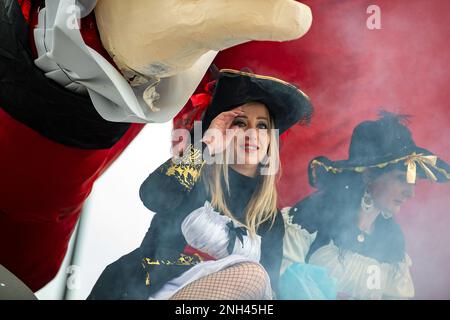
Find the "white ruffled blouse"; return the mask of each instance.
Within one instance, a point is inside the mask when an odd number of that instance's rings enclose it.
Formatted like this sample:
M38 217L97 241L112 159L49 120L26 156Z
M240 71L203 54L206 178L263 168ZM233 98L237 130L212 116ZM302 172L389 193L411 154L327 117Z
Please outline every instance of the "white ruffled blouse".
M229 242L229 229L227 225L232 221L229 217L222 215L214 210L210 203L206 201L203 207L201 207L189 214L182 223L181 229L188 245L217 259L226 258L229 254L227 250ZM250 260L259 261L261 252L261 237L258 235L251 237L243 234L242 239L237 238L234 244L234 248L231 254L244 256ZM241 227L235 220L233 222L234 227Z
M399 299L412 298L414 295L414 286L409 270L412 264L410 257L406 253L405 258L405 262L395 264L381 263L374 259L354 252L348 252L340 258L339 253L339 249L332 241L327 245L323 246L313 253L309 259L309 263L323 267L327 269L330 276L337 279L337 284L338 292L342 293L355 299L384 299L388 298ZM281 274L293 263L305 263L305 259L311 245L315 239L317 232L311 234L307 230L303 229L300 225L293 223L292 218L289 214L290 208L284 208L282 212L285 225L285 236L283 242L283 259L282 263Z
M187 243L191 247L209 255L217 260L204 261L194 266L176 278L170 280L158 291L148 298L151 299L168 299L190 283L214 273L237 264L248 262L259 263L261 252L261 237L258 235L252 237L246 234L236 238L232 252L228 254L229 236L230 230L229 226L232 221L234 228L240 227L239 223L215 211L207 200L204 205L190 213L184 220L181 227L182 231ZM265 272L265 278L264 299L268 300L272 299L272 292L269 275Z

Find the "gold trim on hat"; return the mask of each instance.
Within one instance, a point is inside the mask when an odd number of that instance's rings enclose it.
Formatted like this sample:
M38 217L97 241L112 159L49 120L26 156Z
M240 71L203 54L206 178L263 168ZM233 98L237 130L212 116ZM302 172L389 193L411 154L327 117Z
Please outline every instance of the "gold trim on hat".
M408 183L415 184L416 178L417 164L422 168L428 178L434 181L438 181L435 175L431 170L430 167L438 171L443 174L446 178L450 180L450 175L445 169L436 167L437 157L433 155L416 154L415 152L412 154L386 162L368 166L363 166L340 168L335 167L327 165L322 162L317 160L313 160L310 165L313 170L313 175L314 181L316 178L314 170L316 166L320 166L324 168L327 172L337 173L341 173L344 171L353 171L361 173L370 168L378 168L382 169L389 165L398 163L404 161L405 166L407 166L407 173L406 178Z

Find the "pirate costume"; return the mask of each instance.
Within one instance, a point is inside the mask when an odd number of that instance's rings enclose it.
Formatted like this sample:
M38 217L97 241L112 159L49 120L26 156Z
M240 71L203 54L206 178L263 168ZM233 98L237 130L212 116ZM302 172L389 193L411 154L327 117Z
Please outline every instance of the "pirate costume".
M263 296L267 299L272 299L272 289L276 292L282 256L282 241L284 234L284 224L279 213L274 221L270 220L259 225L256 236L250 236L244 226L246 208L261 180L260 175L255 178L244 176L229 167L229 193L225 192L225 201L236 219L231 219L211 206L211 197L200 177L206 166L201 158L203 150L195 143L187 148L181 161L168 160L145 180L140 189L140 197L147 208L156 213L141 246L134 251L108 266L102 274L90 294L89 299L168 299L190 283L234 265L247 262L259 263L267 272ZM202 126L207 129L214 118L221 113L249 102L257 101L265 104L275 123L275 128L283 132L297 123L309 120L313 109L308 99L297 87L278 79L232 70L222 70L217 81L211 103L204 116Z
M373 223L373 230L369 233L361 231L354 220L363 204L362 199L364 191L362 173L370 168L406 170L407 183L415 183L416 178L427 178L439 182L448 182L450 178L450 167L428 150L416 146L408 129L401 122L401 117L385 112L378 121L365 121L356 127L352 136L348 160L332 161L324 157L318 157L309 162L309 183L320 190L292 207L282 211L286 230L284 241L282 274L280 288L282 298L291 299L331 299L340 297L363 299L400 298L410 298L414 296L414 288L409 269L412 263L405 251L405 243L404 236L400 227L392 216L381 212Z

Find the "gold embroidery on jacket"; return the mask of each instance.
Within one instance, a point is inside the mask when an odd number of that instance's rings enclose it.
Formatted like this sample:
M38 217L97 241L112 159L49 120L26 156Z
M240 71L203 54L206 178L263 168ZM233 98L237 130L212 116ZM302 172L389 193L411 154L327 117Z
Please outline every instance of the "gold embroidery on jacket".
M174 266L172 265L181 266L193 266L204 261L198 254L191 255L193 256L180 253L180 257L175 261L164 259L159 260L150 258L142 258L142 265L145 271L146 269L145 276L145 283L147 287L151 285L150 276L150 271L147 269L151 266Z
M204 160L202 158L202 153L201 149L198 149L191 145L187 149L186 154L182 158L177 160L175 164L172 160L170 165L167 169L165 174L170 177L172 176L176 178L181 185L189 191L191 190L197 181L200 176L202 168L204 164Z

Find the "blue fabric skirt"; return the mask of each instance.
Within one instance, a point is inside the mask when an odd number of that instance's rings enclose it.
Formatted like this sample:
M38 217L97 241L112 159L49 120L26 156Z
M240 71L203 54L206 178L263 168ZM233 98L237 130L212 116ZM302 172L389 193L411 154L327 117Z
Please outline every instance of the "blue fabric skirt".
M329 276L327 269L310 264L300 263L296 263L288 267L280 279L279 288L279 298L282 300L335 300L337 295L337 280Z

